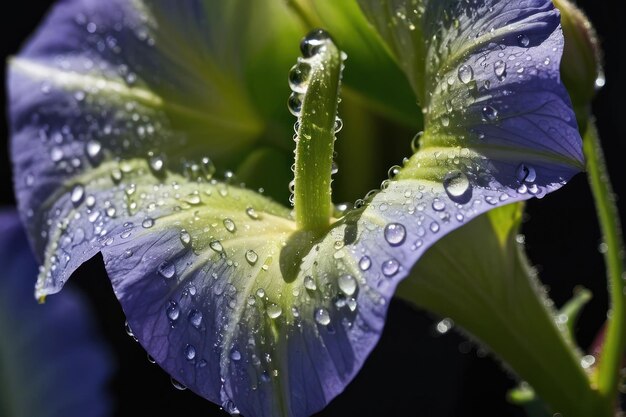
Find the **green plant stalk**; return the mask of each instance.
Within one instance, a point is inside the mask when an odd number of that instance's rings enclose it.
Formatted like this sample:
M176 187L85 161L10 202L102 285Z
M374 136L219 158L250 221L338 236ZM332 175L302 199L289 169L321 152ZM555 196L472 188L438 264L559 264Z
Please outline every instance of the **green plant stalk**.
M597 389L600 395L603 408L602 416L613 416L617 397L621 364L626 348L626 298L624 274L624 262L623 253L624 249L617 207L611 186L598 134L593 120L588 123L583 142L583 149L587 163L587 174L589 183L593 196L604 242L607 246L607 250L604 254L609 284L610 310L608 317L604 342L600 354L596 377Z
M295 186L294 203L296 224L299 230L310 231L317 235L325 233L329 226L332 213L331 190L331 180L335 135L335 131L342 64L341 52L329 38L316 54L310 58L311 70L308 87L305 93L299 118L295 156Z

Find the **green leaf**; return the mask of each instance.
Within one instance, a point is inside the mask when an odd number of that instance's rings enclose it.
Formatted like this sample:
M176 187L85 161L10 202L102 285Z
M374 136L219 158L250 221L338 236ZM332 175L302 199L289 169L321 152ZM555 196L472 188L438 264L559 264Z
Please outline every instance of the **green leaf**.
M528 382L542 399L550 405L553 411L571 417L592 415L591 409L594 393L590 387L588 378L580 363L581 357L566 331L557 325L551 304L516 240L522 212L522 204L514 204L493 210L445 237L425 254L409 276L399 287L397 294L404 299L444 317L450 317L504 361L505 365L513 369L519 377Z

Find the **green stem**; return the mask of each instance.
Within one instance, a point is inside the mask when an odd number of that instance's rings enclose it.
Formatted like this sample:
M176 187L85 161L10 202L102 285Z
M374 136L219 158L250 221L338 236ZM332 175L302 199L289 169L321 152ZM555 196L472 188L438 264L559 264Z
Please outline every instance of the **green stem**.
M607 250L604 255L608 273L610 304L610 311L607 322L605 338L599 359L597 378L597 389L602 399L603 411L602 416L612 416L614 412L618 390L620 368L626 347L626 298L624 274L623 242L617 207L607 171L599 138L594 122L590 121L584 136L583 148L587 162L587 171L589 183L594 199L604 242L607 246Z
M322 31L314 31L302 42L306 57L299 60L299 65L304 66L303 74L311 70L300 86L306 90L295 101L301 100L302 104L298 119L299 127L297 132L295 158L295 187L294 198L295 218L298 229L321 235L328 229L332 213L331 190L331 181L339 89L342 65L341 53L327 34Z

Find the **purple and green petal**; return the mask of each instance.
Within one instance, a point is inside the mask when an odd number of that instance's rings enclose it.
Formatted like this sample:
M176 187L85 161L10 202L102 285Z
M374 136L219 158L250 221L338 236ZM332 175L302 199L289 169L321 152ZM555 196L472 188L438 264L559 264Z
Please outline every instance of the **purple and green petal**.
M100 252L133 332L152 357L173 377L207 399L248 416L307 416L321 409L349 383L379 339L390 298L422 253L440 238L490 208L556 190L582 167L580 140L569 101L557 75L563 40L556 12L548 0L526 1L523 8L506 1L478 5L461 2L361 2L408 76L425 111L425 130L418 150L364 206L335 221L326 234L314 238L298 229L290 211L253 191L211 178L214 169L211 160L230 162L260 133L255 100L247 97L232 48L220 49L220 42L237 22L226 5L209 13L208 2L184 1L174 8L164 2L76 1L62 2L10 68L12 148L18 198L34 245L44 265L37 287L38 298L57 292L80 264ZM382 12L398 17L391 26L372 17Z
M32 295L32 286L37 274L37 266L16 212L0 212L0 262L2 269L0 276L0 331L4 336L0 342L0 414L15 417L39 416L44 417L101 417L110 415L112 402L106 392L106 386L112 371L111 357L96 332L95 324L85 303L76 293L69 291L51 300L45 305L39 305Z

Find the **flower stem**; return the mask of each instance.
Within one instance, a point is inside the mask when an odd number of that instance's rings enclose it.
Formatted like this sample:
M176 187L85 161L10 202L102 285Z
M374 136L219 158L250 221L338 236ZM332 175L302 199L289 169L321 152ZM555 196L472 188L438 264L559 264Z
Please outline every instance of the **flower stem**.
M296 139L295 162L294 198L295 218L298 229L320 234L324 233L329 225L332 212L331 193L331 181L338 101L342 64L342 54L325 31L318 30L312 32L303 40L301 47L304 57L300 59L290 74L291 86L294 92L290 98L290 110L298 116L298 126Z
M626 293L624 275L623 243L617 207L607 171L602 150L595 124L592 120L588 125L584 136L583 147L587 162L587 171L588 179L595 203L597 214L605 244L607 249L604 255L606 264L609 284L610 310L607 323L605 339L600 355L597 373L597 387L604 408L602 416L613 416L615 408L618 390L620 366L626 347Z

